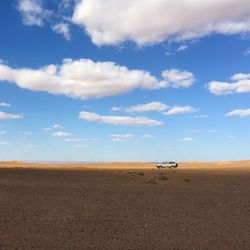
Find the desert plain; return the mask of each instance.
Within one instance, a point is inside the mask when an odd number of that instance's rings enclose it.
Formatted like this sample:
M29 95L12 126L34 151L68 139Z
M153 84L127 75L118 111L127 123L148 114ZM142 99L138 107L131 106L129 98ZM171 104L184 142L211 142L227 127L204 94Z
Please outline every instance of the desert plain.
M88 164L37 164L17 162L0 162L0 249L132 249L250 249L250 161L240 161L238 162L215 162L207 163L197 162L181 163L177 169L168 169L158 170L152 163L110 163Z

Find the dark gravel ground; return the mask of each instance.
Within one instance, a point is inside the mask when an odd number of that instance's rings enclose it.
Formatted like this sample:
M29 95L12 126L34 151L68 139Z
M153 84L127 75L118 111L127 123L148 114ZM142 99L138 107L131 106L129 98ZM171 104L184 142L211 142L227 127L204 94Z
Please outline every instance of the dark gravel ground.
M105 170L67 170L11 169L0 168L0 249L143 249L250 249L250 172L242 170L238 171L225 170L221 171L214 171L178 169L174 171L166 170L161 171L161 178L158 170L131 171Z

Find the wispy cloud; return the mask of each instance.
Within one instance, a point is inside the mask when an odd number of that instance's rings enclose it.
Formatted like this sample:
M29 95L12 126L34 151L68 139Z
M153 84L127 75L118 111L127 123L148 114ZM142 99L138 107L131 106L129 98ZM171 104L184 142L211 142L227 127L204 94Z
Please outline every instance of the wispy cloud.
M187 45L183 45L179 46L176 50L177 52L181 52L186 50L190 47Z
M18 3L18 10L20 13L22 17L22 20L24 24L30 26L34 25L39 26L43 26L45 20L50 16L51 12L47 10L43 7L42 2L41 0L19 0Z
M80 138L65 138L64 141L69 142L80 142L83 140Z
M8 144L8 142L2 141L0 141L0 145L4 145Z
M114 134L110 135L112 141L117 142L125 142L130 140L136 137L134 136L136 135L130 134Z
M104 116L94 113L92 113L83 111L79 113L79 118L85 120L92 122L104 123L107 124L115 125L134 126L158 126L164 124L160 121L151 119L145 117L141 117L121 116Z
M16 119L22 119L23 117L23 115L17 114L12 114L4 112L1 112L0 110L0 120Z
M191 137L184 137L186 138L182 138L181 141L184 142L194 142L195 140Z
M202 119L209 118L209 115L196 115L193 117L197 119L201 118Z
M30 131L18 131L18 134L28 136L26 135L31 135L33 133Z
M140 112L145 112L156 111L158 112L166 110L166 109L170 107L160 102L152 102L145 104L141 104L133 106L130 107L125 109L125 112L133 113Z
M0 131L0 135L5 135L6 133L6 131Z
M0 107L11 107L11 105L7 103L4 102L0 102ZM0 61L0 63L1 63L1 62Z
M61 22L59 23L58 23L52 26L52 30L57 33L63 35L64 38L68 41L70 41L71 37L69 26L69 24Z
M199 109L189 106L175 106L173 107L167 111L162 113L165 115L169 115L167 116L172 115L180 114L193 113L195 112Z
M65 128L61 125L59 124L55 124L53 125L52 126L52 127L43 128L44 131L50 131L58 129L62 129Z
M146 134L141 137L145 139L150 139L154 138L154 136L149 134Z
M69 137L74 135L71 133L64 132L58 131L59 132L55 132L51 134L52 136L57 137Z

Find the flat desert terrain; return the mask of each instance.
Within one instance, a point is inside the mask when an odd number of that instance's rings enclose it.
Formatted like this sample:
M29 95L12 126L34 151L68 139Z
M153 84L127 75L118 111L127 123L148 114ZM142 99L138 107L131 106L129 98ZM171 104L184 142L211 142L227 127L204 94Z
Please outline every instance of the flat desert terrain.
M167 169L161 170L155 169L154 164L140 163L79 164L36 164L16 162L0 162L0 249L132 249L250 249L250 161L240 161L242 162L182 163L174 170Z

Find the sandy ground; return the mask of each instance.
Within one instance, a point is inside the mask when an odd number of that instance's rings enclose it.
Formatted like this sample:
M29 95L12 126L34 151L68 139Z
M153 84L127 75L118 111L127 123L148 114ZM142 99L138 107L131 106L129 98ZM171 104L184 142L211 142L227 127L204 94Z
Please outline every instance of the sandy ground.
M30 164L14 162L8 163L0 163L0 249L250 249L250 160L241 162L213 163L182 163L178 169L174 170L167 169L159 171L152 164L140 163L123 163L79 165L52 165Z

